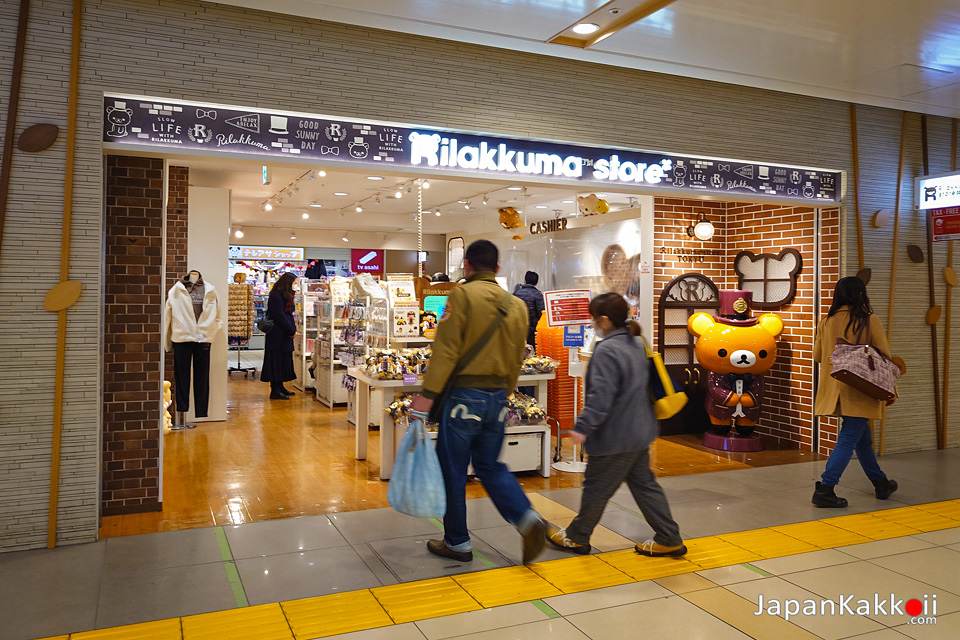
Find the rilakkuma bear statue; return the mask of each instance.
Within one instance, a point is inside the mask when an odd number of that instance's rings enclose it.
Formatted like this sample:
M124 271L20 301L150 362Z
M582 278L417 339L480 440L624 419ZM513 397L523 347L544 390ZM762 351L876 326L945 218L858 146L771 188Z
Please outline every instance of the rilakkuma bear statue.
M518 211L512 207L505 207L498 210L500 226L507 230L521 228L525 226ZM513 240L521 240L525 235L523 234L513 236Z
M782 319L775 314L765 313L755 318L750 315L751 291L719 291L720 300L719 315L715 316L702 312L693 314L688 321L688 330L698 337L695 348L697 361L709 371L705 408L718 435L726 435L733 426L739 435L745 437L751 435L759 419L764 390L763 374L769 371L777 357L777 339L784 327Z
M590 216L607 213L610 209L607 201L599 198L596 194L590 194L589 196L577 196L578 209L581 216Z

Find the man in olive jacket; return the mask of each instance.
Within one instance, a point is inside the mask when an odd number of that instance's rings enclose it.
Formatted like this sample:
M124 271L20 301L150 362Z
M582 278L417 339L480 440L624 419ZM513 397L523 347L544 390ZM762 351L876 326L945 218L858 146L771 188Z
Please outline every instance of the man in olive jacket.
M412 400L411 409L415 415L426 416L461 359L481 338L503 310L505 314L499 327L456 378L443 406L437 442L437 451L445 482L447 503L443 540L429 540L428 549L434 554L462 561L473 560L472 547L466 521L465 485L467 468L472 459L474 470L502 516L519 530L523 538L523 563L531 562L543 550L546 525L505 465L498 460L504 437L504 421L507 414L507 395L515 389L524 355L528 324L526 304L502 289L494 277L499 268L498 248L490 241L480 240L469 245L464 258L465 284L451 290L443 316L440 320L421 394Z

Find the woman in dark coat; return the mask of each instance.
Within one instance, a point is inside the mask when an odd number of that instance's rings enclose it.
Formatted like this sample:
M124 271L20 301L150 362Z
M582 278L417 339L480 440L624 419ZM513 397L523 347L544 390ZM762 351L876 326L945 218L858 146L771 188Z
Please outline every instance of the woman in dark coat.
M271 387L270 399L288 399L294 393L284 388L284 382L296 379L293 362L294 339L297 329L293 314L294 306L294 294L293 285L297 277L291 273L285 273L279 278L270 291L266 315L275 322L272 328L266 335L264 357L261 372L261 381L270 383Z

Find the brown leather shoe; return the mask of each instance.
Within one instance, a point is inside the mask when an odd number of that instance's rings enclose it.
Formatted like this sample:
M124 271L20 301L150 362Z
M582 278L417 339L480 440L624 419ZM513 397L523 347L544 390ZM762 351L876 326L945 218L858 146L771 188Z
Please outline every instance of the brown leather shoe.
M435 555L456 560L462 562L468 562L473 560L473 556L472 552L459 552L449 548L442 539L430 539L427 544L427 549Z

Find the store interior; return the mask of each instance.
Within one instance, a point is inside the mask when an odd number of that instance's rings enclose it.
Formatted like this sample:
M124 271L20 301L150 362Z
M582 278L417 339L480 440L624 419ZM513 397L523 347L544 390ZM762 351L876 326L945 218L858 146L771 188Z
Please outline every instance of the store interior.
M501 250L500 284L512 292L529 269L540 274L539 289L589 289L593 295L609 290L625 292L645 333L671 364L669 333L662 328L664 293L678 275L706 273L719 288L736 288L737 276L730 266L733 229L759 214L769 218L785 215L775 206L717 200L669 200L634 191L575 191L569 184L451 179L432 176L201 156L166 156L170 174L187 180L180 188L188 220L185 247L167 247L167 259L177 253L181 270L201 273L219 292L224 335L211 348L209 410L206 418L196 418L192 393L191 409L182 415L170 404L161 446L163 512L103 517L102 536L231 524L387 507L384 459L394 443L395 429L403 429L402 392L414 390L428 352L445 287L428 282L434 274L445 274L455 283L461 275L462 249L478 237L493 240ZM556 430L570 429L582 389L576 376L582 367L562 343L562 331L539 333L528 362L532 384L544 391L516 399L514 435L527 456L508 461L526 492L582 486L583 472L551 469L551 462L577 462L581 456ZM818 459L817 454L775 437L765 438L765 451L744 454L711 450L700 443L707 423L672 425L652 447L653 468L659 476L699 473ZM270 400L268 384L259 381L265 339L258 326L271 285L287 271L298 276L294 367L297 379L287 385L294 393L288 400ZM712 244L692 237L700 256L683 265L688 256L665 256L664 239L673 233L682 238L705 210L717 232ZM416 299L413 316L377 281L392 280L410 288ZM376 388L379 379L402 380L412 387ZM357 390L356 371L371 376L373 386ZM486 495L478 481L468 483L468 498ZM813 220L799 232L813 243ZM169 356L165 367L165 380L174 381ZM366 439L355 425L367 417ZM677 353L687 348L686 336L674 346ZM535 362L538 355L552 359L552 365ZM805 271L811 288L814 270Z

